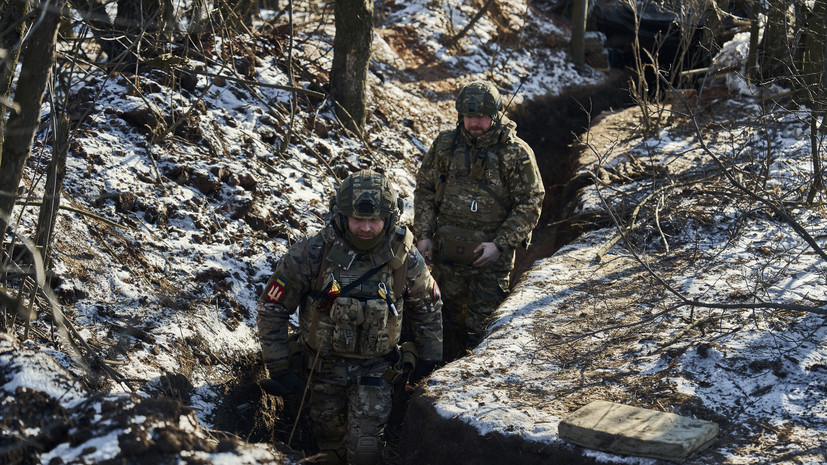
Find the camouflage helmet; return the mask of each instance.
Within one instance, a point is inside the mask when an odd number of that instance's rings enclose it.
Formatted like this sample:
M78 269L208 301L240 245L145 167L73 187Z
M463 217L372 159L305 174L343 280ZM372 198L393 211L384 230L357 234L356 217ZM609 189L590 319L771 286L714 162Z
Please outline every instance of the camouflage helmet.
M352 174L343 180L336 193L335 202L336 212L347 217L352 217L360 219L388 219L398 208L397 193L387 178L383 175L371 170L362 170Z
M460 116L468 116L475 117L490 116L494 117L501 110L502 104L501 95L495 86L489 82L485 81L475 81L463 87L460 91L456 101L456 110Z

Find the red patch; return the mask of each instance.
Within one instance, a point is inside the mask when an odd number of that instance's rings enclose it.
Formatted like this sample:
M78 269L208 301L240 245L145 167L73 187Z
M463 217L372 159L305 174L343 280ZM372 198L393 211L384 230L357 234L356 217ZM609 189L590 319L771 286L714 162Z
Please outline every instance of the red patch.
M285 294L285 290L283 286L279 284L278 280L275 280L270 286L265 294L266 298L271 302L278 303Z
M441 298L441 293L438 285L434 280L433 291L433 301L436 302L440 300Z

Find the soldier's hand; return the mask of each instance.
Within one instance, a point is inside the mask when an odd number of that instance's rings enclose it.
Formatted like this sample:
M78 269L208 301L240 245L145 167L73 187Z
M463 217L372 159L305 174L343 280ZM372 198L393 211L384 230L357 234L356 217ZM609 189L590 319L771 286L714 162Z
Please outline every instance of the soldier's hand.
M494 264L501 255L501 251L494 242L483 242L474 250L474 254L483 253L480 257L472 263L473 266L478 267L485 267Z
M426 264L430 265L432 260L433 248L433 243L431 239L427 238L421 240L417 242L417 248L422 256L424 257Z
M282 396L302 393L305 387L305 382L297 375L293 371L286 369L271 374L270 378L260 382L261 388L269 394L276 396Z

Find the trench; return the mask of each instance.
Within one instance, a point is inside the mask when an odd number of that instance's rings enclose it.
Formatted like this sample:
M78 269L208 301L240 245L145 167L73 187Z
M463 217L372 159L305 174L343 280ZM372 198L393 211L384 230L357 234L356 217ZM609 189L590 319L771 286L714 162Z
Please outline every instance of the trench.
M512 288L537 260L550 256L585 232L583 224L571 220L577 191L589 182L586 178L576 176L579 165L579 154L584 148L577 143L577 137L585 133L590 123L599 113L628 106L631 102L626 87L626 74L613 70L603 85L575 89L559 96L546 96L525 103L511 110L508 115L517 123L518 135L533 148L546 192L540 220L532 235L532 242L528 249L518 250L511 282ZM524 443L517 438L498 435L480 437L474 428L460 421L442 419L430 405L414 392L402 391L398 395L385 431L386 448L383 463L387 465L410 464L441 464L472 463L476 464L525 463L592 463L574 456L571 452L549 451ZM303 414L295 421L301 401L300 396L282 399L264 394L256 383L266 374L259 358L239 361L233 369L235 383L227 387L213 422L216 429L251 442L269 443L289 452L298 459L312 456L317 450L311 435L307 415ZM550 455L559 461L547 461Z
M591 181L585 176L578 177L579 155L584 147L579 141L588 130L591 122L603 112L624 108L633 104L627 88L627 73L613 69L606 82L598 86L578 88L558 96L546 96L524 103L509 115L517 125L518 135L533 148L546 192L540 219L532 234L532 241L528 249L518 249L514 270L511 276L512 289L537 260L550 256L585 232L583 223L574 221L572 216L578 191Z
M577 141L589 129L590 123L602 112L622 109L633 104L626 87L627 75L620 71L611 71L608 80L599 86L577 88L558 96L546 96L525 103L508 114L517 124L518 135L533 148L546 192L540 220L532 235L532 242L528 249L518 250L511 282L512 289L537 260L551 256L562 247L572 242L589 229L596 227L593 223L578 221L573 215L578 191L591 182L588 176L578 176L580 154L585 147ZM397 447L400 459L396 463L408 465L450 465L470 463L480 465L509 463L532 464L592 464L595 460L584 457L572 449L546 446L514 436L492 433L480 436L475 428L459 420L442 418L427 399L414 393L407 401L403 424L389 426L389 431L399 428Z

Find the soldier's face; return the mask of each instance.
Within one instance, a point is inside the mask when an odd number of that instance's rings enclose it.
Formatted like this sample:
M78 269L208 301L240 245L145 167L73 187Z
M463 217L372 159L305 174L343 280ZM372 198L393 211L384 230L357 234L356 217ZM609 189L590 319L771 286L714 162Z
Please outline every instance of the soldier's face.
M350 231L354 236L364 240L371 240L377 237L383 230L385 223L384 219L359 219L352 217L348 217L348 227Z
M463 118L463 123L465 128L471 136L478 137L490 129L492 124L492 120L491 116L474 117L465 115Z

